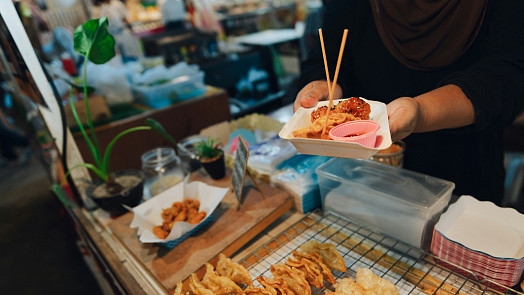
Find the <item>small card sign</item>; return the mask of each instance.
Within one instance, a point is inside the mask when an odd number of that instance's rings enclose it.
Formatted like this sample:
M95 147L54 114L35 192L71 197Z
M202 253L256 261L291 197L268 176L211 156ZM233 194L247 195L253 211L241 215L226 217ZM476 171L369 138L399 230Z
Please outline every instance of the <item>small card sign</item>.
M238 141L235 158L232 176L232 181L233 189L236 195L239 208L241 203L241 202L245 176L247 171L247 165L249 154L249 149L245 145L244 141L240 135L238 137Z
M260 191L260 193L264 196L263 192L257 183L255 179L251 174L247 168L248 159L249 155L249 150L246 146L244 141L239 134L235 158L235 161L233 169L232 182L233 189L236 195L238 203L238 207L239 209L242 202L242 196L245 176L248 174L256 188Z

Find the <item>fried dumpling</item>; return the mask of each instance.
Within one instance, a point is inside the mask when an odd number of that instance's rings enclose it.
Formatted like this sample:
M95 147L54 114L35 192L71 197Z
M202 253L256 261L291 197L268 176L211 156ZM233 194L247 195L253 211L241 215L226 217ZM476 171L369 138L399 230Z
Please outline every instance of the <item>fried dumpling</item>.
M286 283L296 294L305 295L311 295L311 289L308 283L305 278L304 274L296 269L291 268L283 264L278 264L276 265L271 265L270 270L274 277L283 279Z
M174 291L173 295L182 295L183 289L183 284L182 282L178 282L176 285L176 287Z
M326 265L335 270L342 272L346 272L347 268L343 258L339 251L337 250L335 245L328 243L320 243L315 240L311 240L300 246L301 250L307 253L315 252L319 254Z
M310 260L306 258L297 259L292 257L289 257L285 264L298 270L304 273L307 282L312 286L321 289L324 285L323 280L324 282L323 275L320 268L317 264Z
M350 278L344 278L336 285L335 290L338 294L339 293L347 295L367 295L376 294L374 293L368 293L358 284ZM376 293L379 294L381 293Z
M323 279L328 282L332 284L333 284L337 283L332 273L330 268L325 264L319 254L315 252L308 253L296 251L292 251L293 256L298 259L306 258L307 259L315 263L320 271L323 275Z
M277 295L277 293L275 289L273 289L274 291L274 293L273 293L269 290L265 288L250 286L245 289L244 288L243 294L246 295Z
M370 269L364 268L358 268L356 276L356 281L362 288L362 289L368 293L386 295L398 295L399 293L397 287L390 281L386 279L380 277L374 274Z
M192 273L189 280L189 286L192 292L196 295L214 295L213 291L212 291L208 289L202 284L198 278L195 273Z
M272 295L277 295L277 293L283 295L297 295L287 284L282 278L270 278L259 276L257 280L265 289L270 291Z
M232 261L231 259L226 257L224 254L220 253L216 268L216 273L221 276L225 276L229 278L234 282L240 284L251 285L253 284L252 279L248 271L241 265Z
M206 262L206 272L201 282L205 287L213 292L213 294L219 295L236 294L242 294L242 289L237 285L229 278L224 276L220 276L216 274L212 265Z

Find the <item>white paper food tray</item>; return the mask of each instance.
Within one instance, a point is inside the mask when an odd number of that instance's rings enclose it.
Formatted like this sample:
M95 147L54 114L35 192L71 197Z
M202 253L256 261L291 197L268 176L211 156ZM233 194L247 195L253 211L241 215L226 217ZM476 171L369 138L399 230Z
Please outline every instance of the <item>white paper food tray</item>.
M152 198L136 207L133 208L134 216L130 226L132 228L138 228L138 232L139 238L142 243L165 243L176 240L193 230L201 224L209 222L213 212L219 204L229 189L210 186L202 182L194 181L190 183L183 181ZM185 199L192 199L200 201L200 211L206 212L206 217L198 224L191 224L187 222L176 222L167 238L163 239L158 238L153 232L153 227L162 224L162 216L161 218L162 209L170 208L174 202L181 202Z
M371 108L370 119L379 123L381 127L377 133L377 140L375 148L369 148L357 143L328 140L303 138L294 138L293 131L297 129L306 127L311 125L311 113L321 106L328 106L329 101L321 101L315 107L309 108L300 107L282 129L278 135L282 138L288 140L294 145L298 152L305 154L317 155L333 157L350 158L368 159L382 149L389 147L392 143L386 107L385 103L369 100L361 98L369 104ZM334 100L334 105L346 99Z

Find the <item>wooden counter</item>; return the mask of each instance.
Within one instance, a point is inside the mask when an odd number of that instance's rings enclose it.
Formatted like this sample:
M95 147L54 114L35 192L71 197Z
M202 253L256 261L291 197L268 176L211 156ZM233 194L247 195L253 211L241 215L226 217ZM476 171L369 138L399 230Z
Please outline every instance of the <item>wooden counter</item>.
M201 230L181 243L171 250L159 244L144 244L139 241L137 230L129 227L133 217L131 211L115 219L104 220L100 210L90 213L82 209L71 210L72 215L87 239L91 241L95 250L99 252L107 267L106 272L110 272L124 292L131 294L169 294L177 282L185 279L193 272L201 272L205 262L215 264L218 253L223 253L228 256L242 258L239 254L268 240L266 231L278 226L290 217L296 215L289 210L293 207L293 200L289 193L260 182L261 192L248 183L244 188L244 201L238 212L236 208L236 199L232 190L228 193L213 214L213 220ZM199 180L218 187L229 187L231 183L231 172L229 171L224 179L217 181L207 178L200 169L193 173L190 180ZM285 223L286 228L291 224Z
M147 110L142 113L97 127L95 129L102 151L118 133L131 127L145 125L145 118L152 118L160 122L166 130L170 134L177 140L199 133L202 129L211 125L225 121L229 121L231 117L227 92L222 89L209 86L205 94L194 98L178 102L165 108ZM141 165L140 156L147 150L160 146L172 146L165 138L155 132L147 131L140 131L124 135L115 145L111 155L110 167L111 171L126 169L140 169ZM85 162L93 163L93 157L81 133L77 132L73 135L76 143Z

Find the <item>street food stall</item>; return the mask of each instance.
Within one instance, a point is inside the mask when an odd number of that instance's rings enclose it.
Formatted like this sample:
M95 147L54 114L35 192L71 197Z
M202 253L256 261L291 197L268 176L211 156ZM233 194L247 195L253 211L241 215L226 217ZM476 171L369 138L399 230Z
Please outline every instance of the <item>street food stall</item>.
M355 97L321 103L316 107L295 112L288 106L267 115L256 114L232 120L225 103L227 96L219 89L206 87L206 92L187 100L106 125L89 126L94 136L89 139L81 121L75 134L65 125L59 98L55 97L43 68L32 51L23 53L19 59L33 79L40 112L55 143L54 148L63 158L49 166L57 184L54 189L75 227L83 252L105 293L110 294L524 294L521 285L524 268L524 216L513 209L499 207L489 202L479 202L473 196L453 194L455 183L402 168L402 155L406 146L401 142L392 142L385 103ZM91 176L86 168L70 174L74 167L89 168L100 178L117 178L116 174L105 175L108 164L98 151L86 157L99 143L110 151L116 139L136 130L159 132L158 138L138 137L113 151L122 170L126 164L140 171L145 171L145 149L153 148L157 156L155 184L166 179L171 169L183 175L158 192L151 189L155 185L139 180L140 197L129 202L131 193L117 191L116 196L99 196L92 192ZM0 14L10 32L20 32L20 24L9 18L9 10ZM168 157L161 154L162 149L174 150L174 167L162 166ZM214 157L221 163L222 174L214 175L208 165ZM30 48L29 41L12 33L17 48ZM144 126L132 125L147 118L159 120ZM110 180L104 180L109 191L122 189L109 186ZM97 143L95 134L102 136Z

